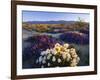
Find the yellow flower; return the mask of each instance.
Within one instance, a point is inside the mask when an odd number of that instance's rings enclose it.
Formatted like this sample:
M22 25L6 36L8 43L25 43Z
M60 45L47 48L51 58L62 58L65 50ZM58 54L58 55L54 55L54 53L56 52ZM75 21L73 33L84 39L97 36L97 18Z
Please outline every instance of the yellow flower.
M56 43L54 49L56 53L61 53L62 47L59 43Z
M61 51L64 52L66 51L66 48L62 46L61 47Z
M67 44L61 45L58 43L56 43L54 49L56 53L58 53L63 54L61 53L66 52L67 48L69 45L70 44L65 43Z
M61 52L61 47L55 47L56 52L59 53Z

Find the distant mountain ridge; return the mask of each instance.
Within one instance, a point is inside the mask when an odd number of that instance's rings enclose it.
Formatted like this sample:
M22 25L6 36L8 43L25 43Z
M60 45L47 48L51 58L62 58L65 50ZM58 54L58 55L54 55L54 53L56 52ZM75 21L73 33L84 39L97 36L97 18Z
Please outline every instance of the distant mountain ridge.
M24 23L37 24L71 24L77 22L75 21L28 21L26 22L22 22Z

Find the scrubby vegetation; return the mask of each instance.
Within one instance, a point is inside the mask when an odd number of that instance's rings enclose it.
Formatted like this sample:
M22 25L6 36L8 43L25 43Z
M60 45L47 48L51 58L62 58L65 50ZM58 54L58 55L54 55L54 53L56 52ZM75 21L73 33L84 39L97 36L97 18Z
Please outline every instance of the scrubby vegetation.
M70 32L62 33L64 34L60 35L60 39L66 42L80 44L89 44L89 36L86 34L79 32L73 31L75 32Z

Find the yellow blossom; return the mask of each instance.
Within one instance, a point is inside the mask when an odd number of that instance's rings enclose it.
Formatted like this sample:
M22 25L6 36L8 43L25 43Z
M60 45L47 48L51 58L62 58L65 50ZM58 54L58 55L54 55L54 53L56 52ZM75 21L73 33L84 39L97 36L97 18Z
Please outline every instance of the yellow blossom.
M59 53L61 52L61 47L55 47L56 52Z
M63 46L58 43L56 43L54 49L56 53L60 53L61 54L67 52L68 54L67 50L67 46L68 48L69 44L64 44Z
M62 46L61 47L61 51L64 52L66 51L66 48Z

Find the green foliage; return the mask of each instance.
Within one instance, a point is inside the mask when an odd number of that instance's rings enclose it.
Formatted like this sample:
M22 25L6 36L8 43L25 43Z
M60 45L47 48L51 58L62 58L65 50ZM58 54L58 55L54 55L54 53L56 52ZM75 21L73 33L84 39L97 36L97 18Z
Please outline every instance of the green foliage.
M84 27L85 23L84 25L84 20L79 17L78 16L78 21L76 23L80 28L83 27Z

